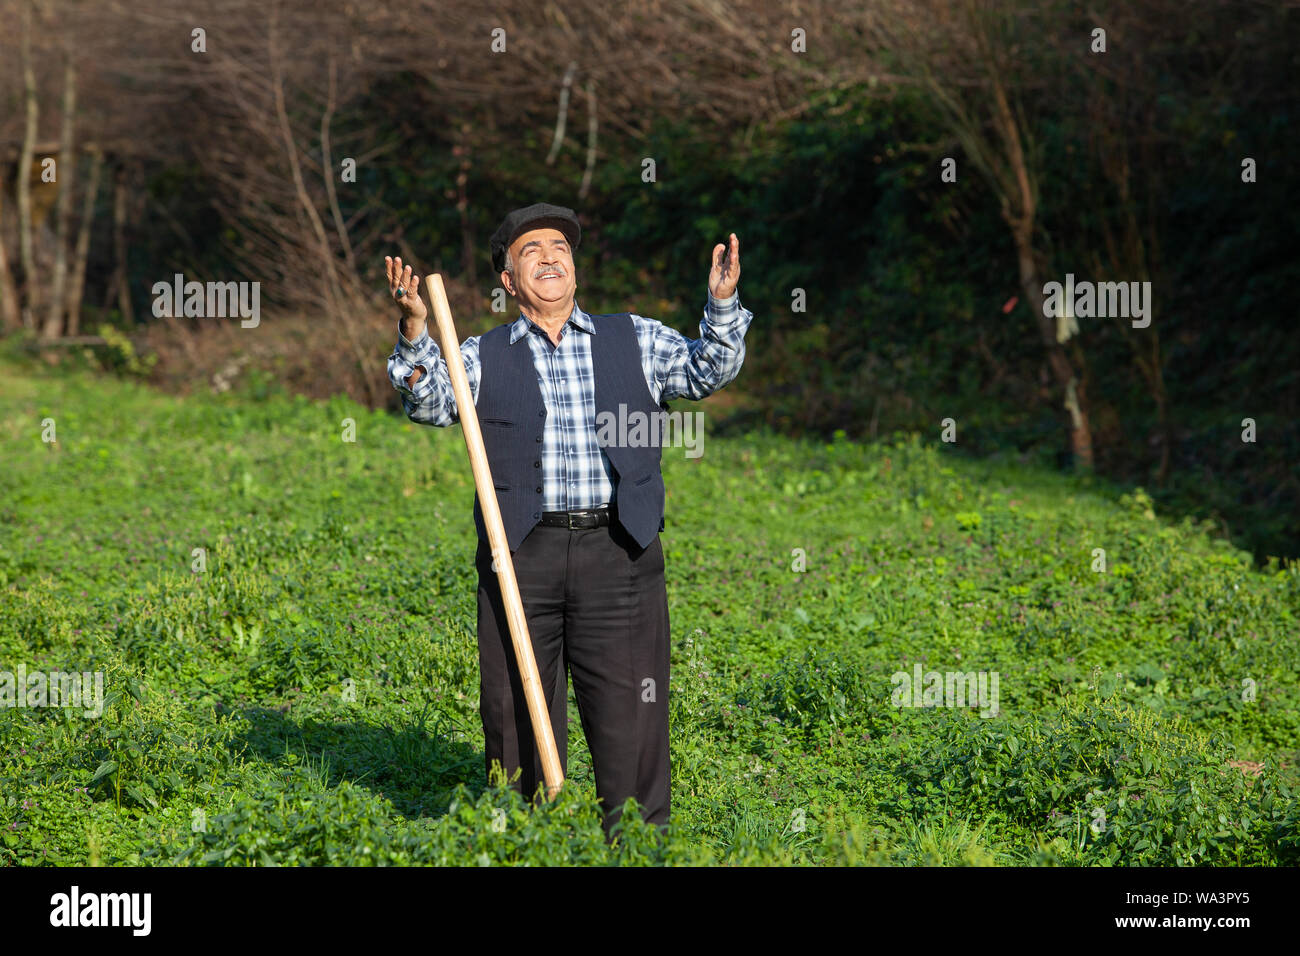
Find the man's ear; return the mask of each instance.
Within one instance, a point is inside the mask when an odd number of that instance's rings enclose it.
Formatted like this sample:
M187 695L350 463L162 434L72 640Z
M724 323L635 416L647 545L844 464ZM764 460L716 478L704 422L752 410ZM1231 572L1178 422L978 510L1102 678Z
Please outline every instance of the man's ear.
M507 281L507 277L511 274L502 270L501 277L503 286L513 298L516 294L515 290L511 288L512 282Z

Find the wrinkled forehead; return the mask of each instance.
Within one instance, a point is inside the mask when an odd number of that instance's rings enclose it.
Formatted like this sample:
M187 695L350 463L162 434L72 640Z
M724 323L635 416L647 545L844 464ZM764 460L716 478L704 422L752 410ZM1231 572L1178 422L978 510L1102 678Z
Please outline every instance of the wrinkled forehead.
M525 248L534 245L539 246L547 251L553 248L561 248L565 251L570 252L568 241L560 230L553 228L541 228L530 230L520 235L511 246L511 255L517 257L523 254ZM557 243L563 245L557 247Z

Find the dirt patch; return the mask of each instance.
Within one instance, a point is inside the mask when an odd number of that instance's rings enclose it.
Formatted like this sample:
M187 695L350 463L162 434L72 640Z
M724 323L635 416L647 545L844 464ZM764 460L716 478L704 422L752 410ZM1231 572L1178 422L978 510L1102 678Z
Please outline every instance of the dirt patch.
M1262 774L1264 767L1263 762L1258 762L1239 760L1230 760L1227 765L1240 769L1244 775L1251 777L1257 777Z

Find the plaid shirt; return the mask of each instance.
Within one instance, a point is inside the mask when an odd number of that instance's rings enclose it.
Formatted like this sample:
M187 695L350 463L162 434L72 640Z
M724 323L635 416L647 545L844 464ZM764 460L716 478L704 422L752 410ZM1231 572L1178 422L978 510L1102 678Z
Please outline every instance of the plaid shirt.
M594 379L589 335L594 331L591 318L576 304L561 331L559 346L553 344L544 330L520 313L511 327L511 344L526 334L546 410L542 451L543 509L547 511L590 509L611 502L614 485L610 461L596 441ZM723 301L709 295L698 339L693 340L653 319L632 315L645 381L656 404L676 398L702 399L736 379L745 357L744 336L753 317L735 294ZM425 329L415 341L406 340L399 327L398 343L388 362L389 377L411 422L446 427L458 421L455 396L441 350ZM467 339L459 346L472 395L477 403L480 372L478 335ZM411 389L406 382L418 365L426 371ZM568 335L573 328L586 334Z

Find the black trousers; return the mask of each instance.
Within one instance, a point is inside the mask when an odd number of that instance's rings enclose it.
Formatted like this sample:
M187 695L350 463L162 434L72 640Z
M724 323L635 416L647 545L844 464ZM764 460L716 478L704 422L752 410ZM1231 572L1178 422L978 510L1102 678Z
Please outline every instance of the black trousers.
M628 797L636 797L646 822L667 825L670 808L669 721L668 717L669 625L662 545L658 537L643 550L613 518L609 526L578 530L537 525L511 555L561 764L567 774L568 674L572 679L582 727L589 747L607 837ZM477 627L481 680L480 712L484 728L486 772L498 761L508 778L521 771L514 785L525 797L536 797L545 780L523 693L497 577L488 545L480 541L476 558L479 582Z

